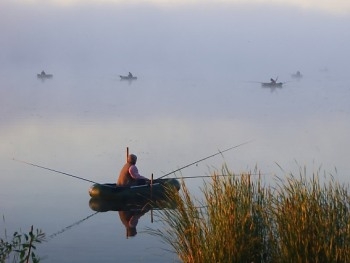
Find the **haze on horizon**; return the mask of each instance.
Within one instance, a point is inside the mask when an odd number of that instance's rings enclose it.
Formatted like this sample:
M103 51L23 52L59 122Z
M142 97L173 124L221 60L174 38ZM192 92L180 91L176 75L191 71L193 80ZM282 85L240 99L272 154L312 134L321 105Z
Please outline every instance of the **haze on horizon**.
M13 1L0 2L0 75L2 81L0 105L5 109L2 124L9 133L17 129L16 122L34 122L34 131L44 115L43 123L54 123L66 135L65 128L79 120L77 131L72 137L73 141L80 133L84 134L86 119L102 121L104 125L96 125L97 132L104 133L106 124L111 125L130 116L142 119L147 116L146 126L154 117L160 125L171 116L188 133L188 122L184 118L194 119L207 125L209 119L218 120L219 125L229 122L229 128L242 127L240 137L245 137L248 131L257 131L259 137L272 142L276 141L277 149L280 142L289 142L289 132L296 128L300 137L290 134L295 139L302 138L292 146L301 145L308 140L311 128L320 126L325 135L321 137L319 131L313 136L315 148L322 144L326 153L343 145L344 135L339 132L348 131L348 122L344 121L349 111L347 104L348 89L334 82L340 79L342 84L349 80L350 46L349 15L321 11L317 7L308 9L301 6L271 2L252 2L248 4L222 2L216 5L209 1L204 4L183 4L175 7L152 4L148 1L114 4L109 2L67 5L63 6L55 5L48 1ZM279 81L286 81L298 69L306 76L301 83L302 90L288 86L282 92L271 94L255 83L250 86L241 84L248 81L268 81L270 77L279 77ZM118 74L124 74L131 70L140 78L131 89L119 86ZM55 75L53 81L42 85L35 77L42 69ZM139 107L131 111L125 99L131 94L138 98ZM177 132L170 122L166 131ZM319 71L324 68L330 69L327 73ZM293 126L296 119L301 126ZM218 136L214 128L213 136ZM279 141L275 138L282 134ZM305 127L305 131L298 128Z
M66 1L18 0L16 1L1 1L0 6L0 32L1 38L0 69L32 68L36 70L47 69L53 71L63 70L80 71L84 68L99 71L127 71L132 69L145 74L161 74L167 71L176 74L249 74L253 75L281 74L299 69L303 71L317 71L323 68L330 68L346 76L349 63L350 34L348 28L350 22L348 1L324 1L320 3L315 1L286 1L272 0L224 1L186 1L136 0L132 1L116 0L95 1L65 0Z
M302 0L45 0L47 1L39 0L14 0L18 4L33 4L38 5L47 4L51 4L59 6L69 6L91 4L96 4L100 5L107 4L120 4L118 5L129 4L135 5L142 4L150 4L165 7L184 6L195 5L212 4L216 5L220 4L239 5L269 4L289 6L293 6L306 9L315 10L321 10L328 13L349 14L350 10L350 5L349 1L344 0L324 1L310 0L306 1Z

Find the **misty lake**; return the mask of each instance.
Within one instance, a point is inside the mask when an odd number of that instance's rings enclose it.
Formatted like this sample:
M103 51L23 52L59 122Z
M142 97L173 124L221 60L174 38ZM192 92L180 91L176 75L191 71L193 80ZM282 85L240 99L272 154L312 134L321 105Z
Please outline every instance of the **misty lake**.
M35 167L13 161L13 158L30 162L102 183L115 181L125 160L126 147L139 156L138 166L141 173L150 178L152 172L157 177L224 149L251 140L255 141L182 170L177 176L195 176L208 175L226 163L235 172L249 171L258 166L267 181L275 175L284 175L276 163L288 172L298 173L300 166L306 166L311 173L320 169L330 173L343 182L348 182L349 164L347 160L349 145L347 138L350 130L349 106L346 99L350 94L346 80L338 79L308 79L287 83L285 87L274 90L263 88L257 83L240 83L231 79L209 80L172 78L148 79L146 75L131 83L118 80L117 76L66 76L54 75L53 79L42 81L36 79L35 72L27 75L24 71L22 79L1 77L2 91L8 98L2 103L1 122L1 212L5 217L5 226L8 231L21 229L26 232L32 226L43 229L50 239L38 248L38 253L48 262L85 262L89 261L114 262L117 258L127 262L152 262L176 261L176 255L164 250L169 248L154 237L141 231L147 227L156 227L157 222L152 224L149 213L140 218L136 237L127 239L124 227L117 212L94 213L90 208L88 190L90 183ZM195 193L202 184L202 179L191 179L186 182ZM128 105L128 98L132 98L132 105Z
M332 176L341 183L349 183L350 126L349 45L348 34L339 34L331 29L347 28L340 18L322 20L319 14L296 19L292 32L284 32L291 19L299 16L295 10L282 20L279 14L274 21L250 19L257 9L244 8L232 13L224 7L217 9L201 9L196 20L192 20L192 13L181 9L161 11L148 7L141 10L130 6L125 9L134 11L131 16L125 15L123 7L116 10L100 6L98 10L83 9L81 19L74 24L77 9L59 9L52 17L48 11L41 14L46 22L41 24L36 8L18 9L16 14L24 14L29 19L16 20L3 12L0 18L18 25L18 36L1 23L0 32L8 38L2 38L0 60L0 212L4 218L0 225L0 235L18 230L28 232L31 225L44 231L49 239L38 247L36 253L45 262L178 262L177 255L169 251L170 247L157 238L145 233L146 227L157 228L157 211L153 211L156 221L152 223L150 212L141 217L137 226L138 235L126 239L126 231L117 211L96 213L89 206L88 182L15 161L21 160L101 183L115 182L124 163L127 147L138 156L137 166L143 176L156 178L210 155L248 141L252 142L176 172L176 176L204 176L220 170L224 163L235 173L260 170L266 183L290 173L297 175L305 166L308 176L319 171L326 179ZM326 33L316 31L312 37L305 31L295 33L302 28L316 28L318 21L329 22ZM204 179L185 180L193 194L199 193ZM258 82L266 82L275 77L284 85L280 88L265 88ZM127 75L129 70L139 78L135 82L121 81L118 75ZM43 69L54 77L43 81L36 77ZM223 29L222 25L228 23L238 25L244 22L246 27ZM41 29L35 37L29 35L27 25ZM115 32L122 28L123 37L110 36L111 24ZM296 80L290 75L301 69L304 78ZM95 12L98 23L94 25L88 18ZM269 41L275 34L283 35L278 41ZM127 24L134 32L129 34L125 28ZM58 29L53 33L48 29L54 26ZM333 48L330 38L339 46ZM299 49L300 55L289 51ZM266 21L265 28L259 21Z

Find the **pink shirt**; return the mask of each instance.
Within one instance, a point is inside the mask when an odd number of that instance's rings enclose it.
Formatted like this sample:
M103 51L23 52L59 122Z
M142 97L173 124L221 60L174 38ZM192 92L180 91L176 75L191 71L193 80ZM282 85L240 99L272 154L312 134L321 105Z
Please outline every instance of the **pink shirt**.
M132 178L135 179L148 179L139 174L137 167L135 165L131 165L129 169L129 172Z

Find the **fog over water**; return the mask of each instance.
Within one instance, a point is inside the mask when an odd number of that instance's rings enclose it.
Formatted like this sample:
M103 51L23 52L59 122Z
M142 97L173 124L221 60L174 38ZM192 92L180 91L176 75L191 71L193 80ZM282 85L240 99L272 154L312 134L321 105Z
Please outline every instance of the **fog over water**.
M125 159L126 146L139 156L138 166L141 173L149 178L152 173L157 177L190 163L235 145L254 140L248 144L185 169L176 176L195 176L208 175L226 163L234 172L251 171L258 167L266 183L273 182L274 175L297 174L305 166L309 175L320 170L327 180L332 175L341 182L349 184L350 114L350 54L349 7L342 1L335 1L331 9L266 1L260 2L210 1L175 4L160 1L148 2L134 1L129 3L108 1L83 3L66 1L61 4L51 1L6 1L0 1L0 213L5 216L7 222L0 226L0 237L4 228L10 232L20 228L24 231L34 224L50 235L93 213L89 206L88 183L16 162L13 157L100 182L114 182ZM133 239L125 239L125 230L115 211L97 214L53 238L39 248L39 256L45 257L43 262L115 262L116 258L128 262L176 262L177 257L161 248L167 248L156 239L142 232L146 227L152 227L149 213L141 218L138 226L139 234ZM262 88L260 82L269 82L270 77L284 83L282 88ZM202 182L201 178L186 181L193 193L198 193ZM139 78L134 82L120 81L119 75L127 75L129 70ZM52 79L41 81L35 76L43 70L53 75ZM304 76L299 80L293 79L291 75L299 70ZM138 247L137 253L129 248L134 245Z
M186 5L171 8L148 4L84 4L63 7L52 4L48 1L37 4L11 4L6 2L2 4L1 15L2 50L1 55L2 67L35 69L43 67L55 71L63 67L66 71L85 74L87 70L113 74L117 71L125 71L131 68L143 74L182 74L186 76L212 74L241 76L243 73L251 75L257 71L263 74L274 72L279 75L293 70L314 71L327 67L344 73L344 66L348 65L349 56L347 49L349 38L347 27L349 20L348 15L337 15L281 5L244 5L224 3L220 4Z

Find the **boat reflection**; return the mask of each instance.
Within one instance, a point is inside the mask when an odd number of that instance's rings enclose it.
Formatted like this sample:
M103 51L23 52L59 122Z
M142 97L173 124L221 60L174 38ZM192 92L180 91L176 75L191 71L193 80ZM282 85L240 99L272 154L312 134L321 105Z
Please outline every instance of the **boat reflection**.
M175 200L169 200L165 198L151 201L152 200L147 200L131 202L121 202L110 200L105 200L97 198L92 197L89 201L89 207L94 211L98 212L119 211L145 210L151 210L151 209L155 210L168 209L172 209L176 208Z
M141 217L150 211L156 210L167 209L176 209L176 204L175 200L165 199L150 200L146 200L135 202L128 203L112 201L109 201L97 198L91 198L89 201L89 206L93 211L100 212L117 211L119 215L120 220L125 227L126 231L126 238L136 236L137 232L137 225Z
M275 86L271 85L270 86L268 85L262 85L262 88L265 88L270 89L271 93L272 93L279 89L282 89L282 85Z

